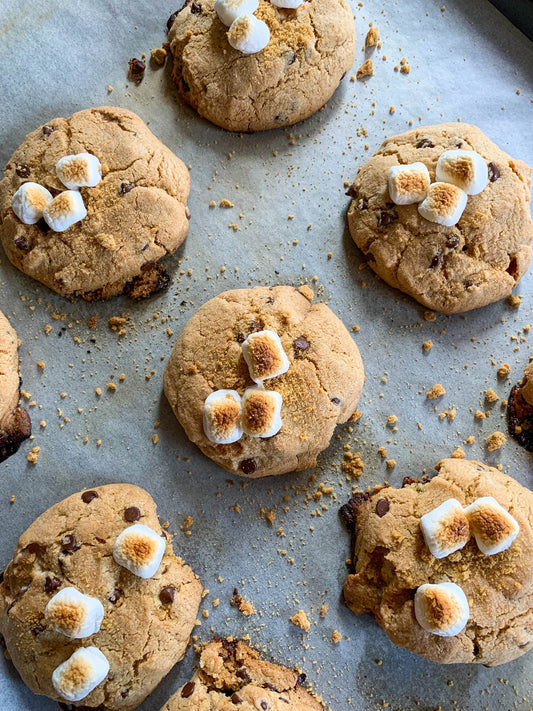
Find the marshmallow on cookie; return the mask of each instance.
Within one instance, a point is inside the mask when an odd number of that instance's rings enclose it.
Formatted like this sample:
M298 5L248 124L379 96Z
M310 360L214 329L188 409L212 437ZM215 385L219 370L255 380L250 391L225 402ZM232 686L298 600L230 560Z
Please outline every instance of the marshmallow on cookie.
M258 387L251 387L246 389L242 401L242 427L245 433L250 436L264 438L273 436L278 433L282 426L281 412L282 402L282 396L277 391L268 391Z
M222 389L214 392L209 395L204 402L203 421L204 432L210 441L217 444L230 444L239 440L243 433L241 425L241 398L238 392L234 390Z
M43 216L44 208L52 201L53 197L51 193L44 187L34 182L28 182L21 185L19 189L14 193L11 204L13 211L20 221L27 225L36 224Z
M235 49L245 54L254 54L264 49L268 44L270 40L270 31L268 25L251 14L243 14L236 18L231 25L227 34L229 44Z
M468 601L464 592L457 584L449 582L437 584L424 584L417 589L414 600L414 610L416 619L423 629L438 636L448 637L457 635L463 630L469 619L470 614Z
M303 2L303 0L271 0L271 4L284 9L297 9Z
M519 534L519 525L512 515L491 496L479 498L464 510L477 545L481 552L487 555L493 555L507 550Z
M436 180L440 182L450 183L460 188L468 195L475 195L479 193L486 187L488 180L488 168L484 158L475 151L457 150L447 150L439 157L436 168Z
M73 225L82 220L88 215L81 194L75 190L68 190L60 193L46 205L43 211L43 216L46 222L51 229L56 232L61 232L65 231Z
M458 500L452 498L445 501L439 506L421 517L420 525L425 542L435 558L441 559L462 548L466 545L470 537L469 523L462 506Z
M51 598L45 609L45 617L52 627L57 631L71 638L80 639L88 637L98 632L104 616L104 609L102 603L97 599L84 594L72 586L62 589Z
M242 344L242 352L249 369L251 379L261 386L264 380L276 377L286 372L289 368L290 364L277 333L269 330L258 331L251 333L248 337Z
M153 577L159 568L166 548L165 541L154 530L143 524L134 524L122 532L115 541L113 549L113 556L116 563L139 577L146 579Z
M52 683L57 693L65 700L75 702L82 700L105 679L109 671L109 662L103 653L96 647L92 646L77 649L69 658L55 669L52 675Z
M388 187L391 200L398 205L408 205L421 202L426 197L429 190L431 180L429 172L424 163L416 162L412 164L404 165L392 166L389 171Z
M102 170L100 162L96 156L88 153L80 153L78 154L65 156L58 161L56 165L56 174L63 184L70 190L75 190L81 187L94 187L98 185L101 180L102 174Z
M228 27L241 15L252 15L259 8L259 0L215 0L214 9L222 23Z
M450 183L440 182L435 182L430 185L426 198L419 204L418 209L419 214L429 221L445 226L452 226L458 223L462 215L467 203L467 194L457 186Z

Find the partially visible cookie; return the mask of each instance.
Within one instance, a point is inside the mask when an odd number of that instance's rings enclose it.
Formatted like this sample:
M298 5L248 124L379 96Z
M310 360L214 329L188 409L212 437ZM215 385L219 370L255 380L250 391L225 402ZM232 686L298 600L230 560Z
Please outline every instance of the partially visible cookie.
M20 538L0 586L0 627L9 655L22 678L32 691L62 702L72 703L70 692L79 692L73 705L112 711L132 711L145 699L185 652L194 626L202 592L202 586L193 571L174 554L171 541L158 522L155 503L146 491L130 484L111 484L78 493L53 506L39 517ZM80 682L73 672L58 685L57 670L79 649L87 650L102 661L104 677L89 693L75 687ZM89 596L89 617L98 629L98 609L102 617L99 630L89 636L75 637L83 627L83 611L72 597ZM144 568L135 574L123 566L129 560ZM148 564L158 568L151 578L140 577ZM84 682L91 686L91 674ZM80 677L87 672L82 665Z
M18 406L20 395L20 383L18 353L18 341L16 333L4 315L0 311L0 463L16 452L19 448L21 443L31 435L31 421L26 410Z
M169 19L169 41L174 60L173 78L183 99L208 120L230 131L252 132L292 125L311 116L329 100L342 79L353 63L355 54L355 29L353 15L347 0L310 0L302 3L295 9L285 9L268 0L259 0L253 22L260 22L269 40L265 48L247 55L230 45L228 38L228 28L214 10L215 0L204 0L200 3L187 1L182 9Z
M7 256L17 268L64 296L81 296L88 300L107 298L126 291L135 297L142 297L166 285L152 275L154 266L161 258L174 253L187 235L190 215L187 205L190 183L188 171L182 161L157 139L137 115L125 109L106 106L80 111L67 118L56 118L27 135L8 162L0 188L0 238ZM74 156L84 162L85 176L75 164L60 167ZM52 210L46 200L58 197L66 203ZM83 187L68 190L72 179ZM26 196L19 191L26 184L30 186ZM53 231L62 229L73 219L78 220L62 231Z
M405 478L403 488L378 487L371 493L358 493L343 510L355 531L354 574L348 575L343 586L346 605L357 614L371 611L394 643L431 660L442 663L477 663L494 666L516 659L533 647L533 493L508 476L479 462L447 458L437 465L438 475L428 481ZM436 541L446 550L437 553L433 545Z
M198 669L190 680L170 698L161 711L197 711L201 710L226 711L235 707L242 711L255 711L264 709L270 711L322 711L324 706L302 686L306 676L264 660L259 653L244 642L230 639L223 639L207 644L202 650Z
M367 164L360 169L348 193L353 198L348 213L350 233L372 269L390 285L410 295L425 306L442 313L459 313L480 307L508 296L526 272L531 259L533 236L533 224L530 213L531 169L522 161L511 157L486 137L478 127L461 123L447 123L442 125L421 127L387 139ZM450 161L455 161L456 171L449 171Z
M164 376L165 393L178 419L188 436L207 456L232 473L255 478L315 467L319 453L327 447L337 424L345 422L354 414L364 381L364 371L359 351L344 325L324 303L314 303L289 285L227 291L208 301L192 316L179 336L166 368Z
M528 451L533 451L533 360L525 367L523 380L520 385L515 385L512 389L509 398L507 410L509 433Z

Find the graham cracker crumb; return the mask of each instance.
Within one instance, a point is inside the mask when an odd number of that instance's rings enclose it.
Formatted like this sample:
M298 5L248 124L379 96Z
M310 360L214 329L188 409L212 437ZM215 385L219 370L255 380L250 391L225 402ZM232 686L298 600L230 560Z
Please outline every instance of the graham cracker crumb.
M451 456L453 458L462 459L466 456L464 451L459 445L454 451Z
M167 51L163 48L150 49L151 57L152 59L157 66L162 66L165 62L167 55Z
M359 68L356 73L356 77L358 80L363 78L367 76L373 76L374 73L373 68L373 63L371 59L367 59Z
M437 383L426 394L428 399L436 399L444 395L446 392L443 386L442 385Z
M492 388L489 388L486 393L485 397L487 401L491 403L495 402L499 400L499 397Z
M302 295L310 302L312 302L314 298L314 293L310 287L306 285L303 285L298 288L298 292Z
M336 630L334 630L331 639L331 641L336 644L342 640L342 635Z
M254 607L252 603L248 601L242 596L238 593L237 589L234 589L233 597L232 597L230 602L232 606L236 607L244 616L250 616L256 612Z
M289 618L291 622L295 625L299 627L306 632L310 630L310 623L306 614L303 610L299 610L296 614Z
M494 451L500 449L506 441L506 437L501 431L496 431L488 437L487 442L487 447L488 451Z
M371 47L375 46L378 42L380 38L378 27L374 26L369 29L369 30L366 36L365 41L365 47Z
M498 378L503 379L507 377L510 374L511 370L509 363L504 363L499 366L499 367L497 371Z
M433 343L431 339L427 339L429 340L424 341L422 345L423 345L423 349L427 352L428 351L433 347Z

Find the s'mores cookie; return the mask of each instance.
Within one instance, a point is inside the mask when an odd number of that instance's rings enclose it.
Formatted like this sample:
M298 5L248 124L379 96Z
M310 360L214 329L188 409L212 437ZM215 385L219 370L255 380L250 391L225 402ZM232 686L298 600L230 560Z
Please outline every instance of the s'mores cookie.
M507 410L507 415L509 431L516 441L528 451L533 452L533 360L524 368L524 376L520 384L513 386L510 393Z

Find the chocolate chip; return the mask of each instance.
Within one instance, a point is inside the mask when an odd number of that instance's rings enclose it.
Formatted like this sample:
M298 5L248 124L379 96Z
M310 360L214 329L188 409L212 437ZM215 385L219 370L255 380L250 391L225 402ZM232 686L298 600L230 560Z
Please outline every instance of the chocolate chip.
M463 141L458 141L456 144L456 148L460 149L462 147L463 143Z
M287 66L291 66L296 60L296 55L294 51L293 50L289 50L289 51L285 53L285 58L286 64Z
M398 214L394 210L392 211L380 210L377 217L377 223L378 227L385 227L389 225L398 218Z
M191 8L191 13L194 14L201 14L201 6L199 3L193 2L192 1Z
M135 187L132 183L122 182L120 186L120 195L124 195L128 193Z
M293 343L294 349L297 354L302 353L308 350L310 346L309 341L305 337L301 336L295 339Z
M82 493L81 497L83 502L87 504L88 504L93 500L98 497L98 495L96 491L90 490Z
M16 169L16 173L19 177L23 178L27 178L31 175L31 171L30 167L24 164L20 164Z
M188 698L193 694L195 687L195 682L187 682L182 689L181 693L181 697L184 698Z
M174 601L176 589L172 586L167 586L162 588L159 594L160 601L164 604L170 604Z
M62 548L63 552L73 552L79 549L80 547L76 538L74 534L68 534L63 537L62 542Z
M36 542L32 542L25 547L24 550L31 554L38 555L36 556L42 555L45 551L45 547L41 544Z
M350 498L348 502L340 508L339 514L340 513L347 527L352 530L355 530L355 527L357 515L357 509L368 499L368 495L362 492L356 492L352 498Z
M269 708L268 703L265 701L263 699L260 703L261 709L263 709L265 711Z
M377 502L375 510L378 517L382 517L389 511L390 505L388 499L384 498L380 498Z
M273 304L275 301L275 297L272 295L271 295L266 298L266 303L271 304Z
M419 149L424 148L433 148L434 144L430 140L425 138L426 139L422 139L415 144L415 147Z
M38 623L38 624L34 626L31 630L34 636L38 636L41 633L46 630L46 626L47 627L45 623Z
M236 693L233 693L231 697L231 700L234 705L238 705L242 703L243 703L243 701L241 697Z
M124 513L124 517L127 522L133 522L139 520L141 516L141 512L138 507L132 506L125 509Z
M430 269L435 269L439 267L442 263L443 262L443 258L442 254L439 250L434 256L430 264Z
M298 676L297 681L297 685L302 685L305 683L306 679L307 678L305 673L300 673Z
M246 339L245 335L243 333L239 332L236 337L236 340L237 342L242 344Z
M128 689L126 689L122 691L120 695L121 695L122 698L127 698L129 696L130 690Z
M62 583L60 579L55 576L47 576L45 579L44 589L46 593L52 593L61 587Z
M500 172L498 168L493 162L489 162L488 167L488 173L489 181L491 182L495 182L496 180L500 178Z
M402 488L403 488L412 484L418 483L419 480L416 478L407 476L403 478L402 484Z
M262 329L262 325L258 322L254 320L252 320L249 325L249 328L250 332L256 332L261 330Z
M191 214L190 210L187 205L185 208L185 215L187 220L190 221L191 219Z
M256 471L257 467L257 463L255 459L246 459L241 461L239 466L242 472L246 475L251 474Z
M242 667L243 668L238 669L235 673L238 678L242 680L246 683L250 683L252 680L247 671L246 668Z
M467 279L464 283L465 288L467 289L474 286L477 286L477 284L475 280L471 279Z
M24 251L28 251L30 248L30 243L27 237L23 235L21 236L17 236L14 241L16 247L21 250Z
M52 127L45 125L44 127L43 125L42 131L45 136L50 136L54 129Z
M274 685L269 682L266 682L262 684L262 688L264 688L268 689L277 693L279 693L279 691Z
M180 11L175 11L177 12L172 13L170 17L168 18L167 23L167 30L170 30L172 26Z
M332 399L331 397L331 402L336 405L339 405L341 401L338 397L333 397Z
M136 82L140 82L142 80L146 66L145 61L135 58L129 59L129 74Z
M123 596L123 592L120 588L115 588L112 593L109 594L107 598L112 604L116 604Z
M357 191L355 187L355 184L352 184L348 189L345 194L346 195L352 198L356 198L357 196Z
M450 249L455 249L460 243L460 237L457 235L450 235L446 240L446 247Z

